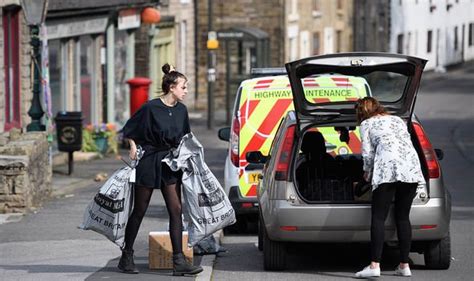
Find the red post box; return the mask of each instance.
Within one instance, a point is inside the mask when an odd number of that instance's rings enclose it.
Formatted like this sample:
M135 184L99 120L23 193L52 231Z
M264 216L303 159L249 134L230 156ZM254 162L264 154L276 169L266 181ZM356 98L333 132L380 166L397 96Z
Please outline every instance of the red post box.
M149 85L153 82L149 79L144 77L136 77L125 81L129 84L130 90L130 115L132 115L139 109L141 105L148 101Z

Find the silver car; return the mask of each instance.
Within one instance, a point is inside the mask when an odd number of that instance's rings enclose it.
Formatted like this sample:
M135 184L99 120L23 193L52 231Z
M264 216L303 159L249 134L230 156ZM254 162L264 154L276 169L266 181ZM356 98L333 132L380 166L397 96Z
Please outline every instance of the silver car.
M370 242L371 188L363 179L360 139L354 107L354 101L341 98L343 92L334 91L335 98L331 100L317 100L317 82L307 86L305 81L333 75L364 78L369 88L364 93L376 97L391 114L399 116L406 121L415 147L418 152L427 185L419 185L410 216L412 227L412 251L424 254L426 268L445 269L449 268L451 258L449 229L451 212L450 195L444 184L438 159L442 159L442 151L433 148L419 121L413 113L416 96L425 63L423 59L396 54L376 53L349 53L312 57L288 63L286 67L292 88L295 111L290 111L282 121L273 141L269 155L265 156L257 151L247 153L247 161L251 163L265 163L257 193L260 213L259 234L259 249L264 251L264 269L269 270L284 270L286 263L286 249L288 244L296 242ZM387 219L385 236L387 245L397 246L396 230L392 210ZM346 87L350 90L351 79L334 80L335 88ZM316 143L314 136L322 133L325 140L322 145Z

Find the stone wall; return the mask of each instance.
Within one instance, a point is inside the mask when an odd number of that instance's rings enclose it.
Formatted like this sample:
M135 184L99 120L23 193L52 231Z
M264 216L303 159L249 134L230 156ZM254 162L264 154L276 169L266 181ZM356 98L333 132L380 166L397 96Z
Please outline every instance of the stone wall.
M242 0L227 1L225 0L215 0L213 8L213 26L216 31L227 29L233 27L250 27L259 28L268 33L270 41L270 66L282 66L284 62L284 34L285 30L283 21L284 19L284 0L268 0L264 1ZM207 0L196 0L198 32L197 36L198 62L198 81L199 87L197 107L202 109L207 108L207 53L208 11ZM215 85L215 108L225 108L225 93L226 87L225 82L226 72L224 43L220 41L220 46L217 52L217 79Z
M45 132L36 132L22 133L17 129L13 129L9 132L0 134L0 213L22 212L26 212L32 208L40 206L45 199L49 197L51 192L52 170L52 166L49 162L47 135Z

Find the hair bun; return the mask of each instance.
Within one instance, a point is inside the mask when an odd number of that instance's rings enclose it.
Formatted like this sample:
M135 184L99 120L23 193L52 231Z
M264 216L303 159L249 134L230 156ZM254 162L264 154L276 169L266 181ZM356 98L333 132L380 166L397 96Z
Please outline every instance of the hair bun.
M167 63L163 65L162 68L163 73L168 74L171 72L176 71L174 67L171 65Z

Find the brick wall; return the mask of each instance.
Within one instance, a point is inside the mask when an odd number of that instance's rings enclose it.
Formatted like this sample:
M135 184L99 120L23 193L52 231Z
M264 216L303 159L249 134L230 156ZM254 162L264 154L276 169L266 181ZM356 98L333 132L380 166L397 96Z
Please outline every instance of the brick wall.
M135 76L140 77L149 77L149 59L150 47L149 49L150 42L148 33L149 25L142 24L139 29L135 33L135 49L136 47L135 56Z

